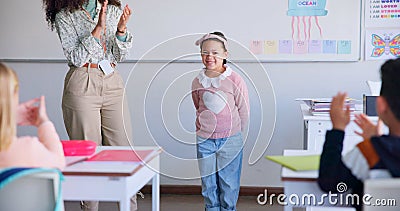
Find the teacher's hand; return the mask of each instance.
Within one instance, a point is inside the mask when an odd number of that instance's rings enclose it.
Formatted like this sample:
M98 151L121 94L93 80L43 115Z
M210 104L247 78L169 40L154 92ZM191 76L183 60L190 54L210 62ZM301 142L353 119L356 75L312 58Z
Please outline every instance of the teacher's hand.
M96 26L92 32L92 35L97 38L100 39L103 32L106 26L106 14L107 10L108 0L105 0L102 6L100 11L99 16L98 22Z
M131 10L128 5L126 5L123 10L123 12L118 23L117 28L117 32L121 34L125 34L126 32L127 27L126 26L132 13Z

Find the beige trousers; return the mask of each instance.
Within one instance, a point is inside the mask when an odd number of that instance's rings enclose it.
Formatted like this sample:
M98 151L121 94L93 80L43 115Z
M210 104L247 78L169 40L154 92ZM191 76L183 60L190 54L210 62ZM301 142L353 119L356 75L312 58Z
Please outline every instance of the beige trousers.
M129 111L124 95L124 83L122 78L116 70L109 75L105 76L102 71L96 68L89 68L83 67L79 68L71 67L65 78L62 102L62 106L64 122L68 135L71 140L90 140L95 141L98 145L109 146L129 146L132 133ZM94 201L87 201L82 203L82 210L98 211L98 202ZM137 210L136 195L131 198L131 210Z

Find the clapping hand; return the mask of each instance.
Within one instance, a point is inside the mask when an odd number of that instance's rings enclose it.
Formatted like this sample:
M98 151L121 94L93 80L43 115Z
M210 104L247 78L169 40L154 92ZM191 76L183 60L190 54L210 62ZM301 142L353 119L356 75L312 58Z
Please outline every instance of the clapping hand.
M43 96L41 96L39 106L37 112L35 124L36 126L40 126L43 123L47 121L49 121L49 119L47 115L45 103L45 97Z
M106 14L107 10L108 0L106 0L104 1L99 14L98 24L96 25L99 25L104 31L106 24Z
M126 5L123 10L123 12L118 23L117 27L117 31L121 33L121 32L126 33L126 28L127 28L126 26L132 13L131 10L128 5Z
M355 115L355 122L362 130L362 132L355 131L355 133L359 135L365 139L369 139L373 136L378 136L382 135L382 125L383 123L381 119L379 119L377 124L376 125L364 114L359 114Z
M99 14L99 18L96 26L92 32L92 35L98 39L100 39L104 30L106 26L106 14L107 10L108 0L106 0L104 1Z
M48 121L49 119L46 112L45 101L44 95L39 98L35 98L26 102L20 104L17 109L17 124L20 125L31 125L38 126L44 122ZM40 102L39 103L38 107L34 104L38 102Z
M332 122L333 128L333 129L340 130L344 131L347 125L349 124L350 120L350 108L347 104L345 107L345 100L348 94L339 92L337 95L332 98L331 106L330 111L330 117Z
M27 101L18 105L17 112L17 124L20 125L35 125L37 113L39 107L34 105L37 101L38 103L40 99L38 98L34 98L34 99Z

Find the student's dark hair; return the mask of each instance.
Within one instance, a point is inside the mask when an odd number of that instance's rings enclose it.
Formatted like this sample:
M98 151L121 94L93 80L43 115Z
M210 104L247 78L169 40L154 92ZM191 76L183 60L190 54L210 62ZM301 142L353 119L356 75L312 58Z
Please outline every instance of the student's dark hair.
M46 16L46 20L52 31L53 29L54 31L55 18L57 13L64 9L69 10L67 11L72 12L77 10L82 9L82 5L83 5L89 1L90 0L43 0L43 7L45 11ZM108 0L108 5L114 5L120 8L121 8L121 4L120 0ZM106 0L98 0L101 4Z
M216 31L209 34L211 34L216 35L222 38L227 41L227 39L223 33L218 31ZM226 47L223 42L220 42L222 41L214 38L210 38L209 40L214 40L219 42L223 44L222 45L225 51L227 51ZM226 64L227 62L227 61L225 58L223 61L223 64Z
M387 102L389 106L389 107L394 114L396 118L400 121L400 58L396 58L398 59L391 59L385 62L381 67L380 74L381 72L381 78L382 84L381 88L380 95L384 97Z

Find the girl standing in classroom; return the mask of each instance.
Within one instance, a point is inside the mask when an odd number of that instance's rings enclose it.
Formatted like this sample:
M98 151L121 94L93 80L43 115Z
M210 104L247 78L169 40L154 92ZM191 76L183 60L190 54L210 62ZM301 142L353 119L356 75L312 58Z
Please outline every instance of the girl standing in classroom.
M98 145L129 146L131 138L131 126L126 101L124 97L124 81L116 69L117 63L126 59L132 44L132 35L126 28L132 12L127 4L123 9L119 0L43 0L46 14L46 19L52 29L56 29L65 55L68 62L69 70L65 77L62 104L64 123L70 139L85 140L94 140ZM98 202L93 201L81 203L81 209L94 211L98 210ZM131 200L131 210L136 210L136 195Z
M247 86L241 76L235 72L226 63L228 52L227 38L220 32L214 32L205 35L195 43L200 46L202 61L205 67L201 70L199 74L192 82L192 97L196 112L196 125L197 155L202 184L202 193L205 203L205 210L210 211L231 210L235 210L240 188L240 180L242 164L243 150L243 140L242 133L245 129L249 118L249 102Z

